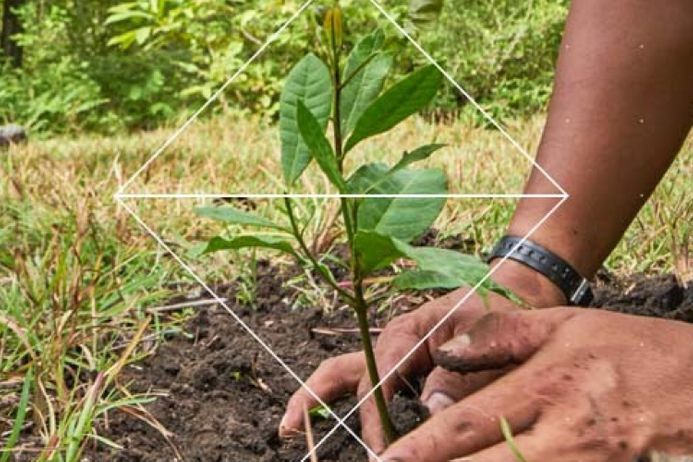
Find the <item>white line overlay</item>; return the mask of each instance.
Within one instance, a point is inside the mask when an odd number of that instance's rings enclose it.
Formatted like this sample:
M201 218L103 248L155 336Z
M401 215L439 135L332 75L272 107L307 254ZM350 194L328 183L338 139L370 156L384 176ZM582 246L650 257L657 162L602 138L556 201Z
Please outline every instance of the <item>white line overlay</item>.
M272 34L244 64L240 66L232 76L181 126L163 143L141 167L120 187L117 194L122 194L144 170L170 146L212 103L216 101L232 82L236 80L247 68L251 64L276 40L279 35L287 29L289 25L295 21L315 0L307 0L297 11Z
M501 258L478 283L471 288L431 329L425 336L420 339L418 343L393 366L368 393L363 396L341 420L342 422L348 419L354 413L355 413L364 402L369 399L376 389L381 387L383 383L397 371L440 327L488 280L507 260L509 256L525 243L537 229L543 224L569 197L565 197L558 202L539 222L532 227L529 231L512 249L506 256ZM301 461L304 462L309 459L330 436L335 432L339 425L336 425L327 433ZM376 457L379 462L382 460Z
M174 252L168 244L155 232L143 220L135 211L122 200L118 200L118 204L124 208L155 241L168 253L176 260L178 264L194 278L215 300L220 305L232 316L239 325L271 355L273 359L277 361L316 401L326 409L331 416L338 421L338 426L344 427L366 450L370 456L380 460L372 449L362 441L360 437L348 426L345 423L313 390L308 387L305 383L274 351L265 341L242 320L228 305L225 299L220 297L199 275Z
M525 199L561 199L569 197L565 194L450 194L350 194L328 193L284 194L276 193L242 194L184 193L151 193L131 194L125 193L114 195L115 200L140 199L253 199L338 199L342 198L357 199L366 199L370 198L381 199L406 198L413 199L441 198L450 199Z
M275 199L290 198L294 199L381 198L412 198L481 199L557 199L558 201L541 220L534 225L515 247L520 246L570 197L565 190L461 85L417 42L406 31L383 7L377 0L368 0L430 63L434 65L449 82L516 148L559 192L552 194L486 194L480 193L460 194L345 194L321 193L317 194L221 193L125 193L134 182L197 118L255 61L264 53L267 49L315 0L308 0L259 47L253 55L230 76L227 81L158 148L152 154L118 190L114 197L117 204L125 209L144 230L165 251L229 313L240 326L324 408L338 422L300 461L306 462L338 428L343 427L367 452L373 461L383 462L381 458L345 423L372 394L377 389L419 348L427 341L430 336L486 282L509 257L504 257L490 269L488 273L458 301L438 323L389 371L380 380L344 417L340 418L272 349L257 333L253 331L201 277L173 251L163 238L148 225L126 201L161 199L172 200L197 199L201 200L224 199Z
M556 188L563 194L567 196L567 192L518 142L462 87L432 56L387 12L377 0L370 0L383 16L389 20L394 26L417 50L423 54L426 59L440 71L443 75L461 94L465 96L468 100L498 131L524 156L532 163L534 167L548 179L552 184Z

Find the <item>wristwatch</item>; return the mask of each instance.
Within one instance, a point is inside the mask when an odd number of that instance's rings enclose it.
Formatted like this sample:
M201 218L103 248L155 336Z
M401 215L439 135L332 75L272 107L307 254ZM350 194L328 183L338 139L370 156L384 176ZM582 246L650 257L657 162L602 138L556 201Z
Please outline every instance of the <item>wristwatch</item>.
M589 280L584 277L567 262L552 252L538 244L528 239L524 239L516 236L505 236L496 244L487 261L497 258L505 258L524 264L545 276L555 284L565 295L570 305L577 306L588 306L594 297Z

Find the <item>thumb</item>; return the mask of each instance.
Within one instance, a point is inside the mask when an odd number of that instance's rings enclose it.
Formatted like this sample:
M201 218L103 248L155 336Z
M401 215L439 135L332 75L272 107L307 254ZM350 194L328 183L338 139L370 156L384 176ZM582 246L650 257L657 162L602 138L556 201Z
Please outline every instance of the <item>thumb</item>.
M576 314L575 308L556 308L533 311L518 311L503 313L495 312L485 315L467 332L450 340L433 353L434 362L450 371L465 372L472 372L502 368L523 363L531 356L549 339L556 328Z

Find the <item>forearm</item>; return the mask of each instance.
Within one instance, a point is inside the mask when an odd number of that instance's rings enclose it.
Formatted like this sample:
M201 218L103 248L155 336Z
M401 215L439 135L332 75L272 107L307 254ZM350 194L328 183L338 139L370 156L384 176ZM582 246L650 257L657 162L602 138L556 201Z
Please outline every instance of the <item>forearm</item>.
M668 0L664 2L645 0L575 0L572 6L557 68L556 80L547 123L536 160L571 196L531 238L571 262L584 276L592 276L611 251L670 165L690 129L693 118L693 2L689 0ZM525 199L519 205L509 228L510 234L524 235L556 204L555 200ZM526 193L554 192L554 188L540 172L534 171L526 186Z

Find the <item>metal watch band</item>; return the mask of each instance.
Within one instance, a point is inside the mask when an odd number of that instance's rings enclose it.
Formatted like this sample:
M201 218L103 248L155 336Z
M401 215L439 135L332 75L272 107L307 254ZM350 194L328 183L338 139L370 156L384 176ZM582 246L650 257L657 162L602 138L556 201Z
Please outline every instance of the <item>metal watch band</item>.
M588 306L594 297L589 281L578 273L569 263L547 249L529 240L514 236L504 236L496 245L489 257L489 261L495 258L507 258L521 263L544 275L556 285L565 295L570 305L581 306Z

